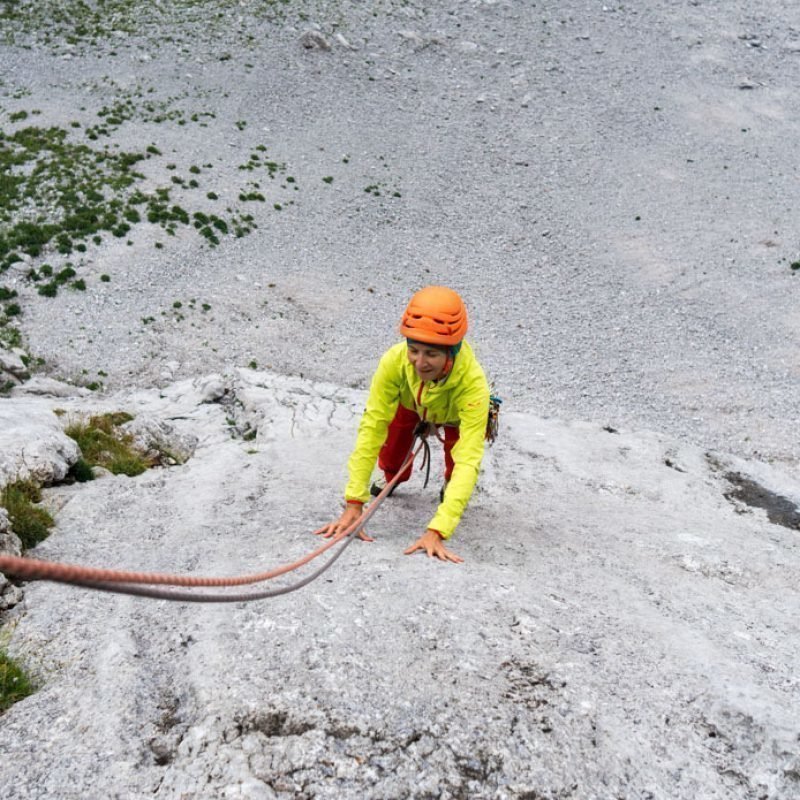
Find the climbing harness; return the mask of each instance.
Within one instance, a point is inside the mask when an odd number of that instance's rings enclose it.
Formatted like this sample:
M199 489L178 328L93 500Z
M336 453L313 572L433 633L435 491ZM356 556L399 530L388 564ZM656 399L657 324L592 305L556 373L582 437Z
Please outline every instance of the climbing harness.
M428 436L432 433L438 438L440 438L435 424L422 420L417 425L414 431L415 439L420 439L420 445L423 451L423 458L420 470L425 469L425 476L423 488L427 488L430 476L431 456L430 445L428 441Z
M420 444L416 447L414 442L404 463L397 474L383 489L369 506L364 508L360 517L344 530L339 532L328 542L294 562L261 573L225 578L124 571L89 567L4 555L0 555L0 571L7 576L23 580L48 580L102 591L184 602L245 602L283 595L304 587L331 567L353 540L355 533L363 528L395 486L406 469L411 467L421 450L425 449L429 472L430 450L424 436L420 436ZM308 563L337 544L342 546L318 569L295 583L279 588L245 593L197 592L158 588L162 586L197 587L233 587L262 582L290 572ZM314 532L319 534L324 527Z

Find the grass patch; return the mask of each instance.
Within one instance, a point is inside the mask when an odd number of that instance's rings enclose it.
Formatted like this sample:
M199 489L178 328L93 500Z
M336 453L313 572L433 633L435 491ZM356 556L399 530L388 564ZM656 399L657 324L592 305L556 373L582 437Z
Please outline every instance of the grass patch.
M9 322L6 318L0 317L0 344L9 350L22 347L22 337L20 331L7 323Z
M81 483L90 481L95 479L93 470L90 464L81 456L74 465L70 469L68 475L77 482Z
M131 415L124 412L116 412L92 416L85 420L72 423L65 428L65 433L76 441L81 451L84 467L80 467L85 475L85 467L91 468L97 466L107 469L114 474L124 474L132 477L141 474L152 465L132 447L133 437L119 430L119 426L133 419ZM76 480L80 480L76 474Z
M0 31L4 44L30 48L34 46L45 47L53 54L87 54L115 56L118 50L128 50L143 37L149 48L173 47L184 53L197 43L199 24L207 36L219 37L233 33L238 48L252 49L257 41L247 26L239 31L229 23L230 3L219 0L172 0L150 4L126 0L100 0L94 3L83 0L10 0L0 3ZM248 9L254 18L273 21L286 18L291 7L291 0L262 0ZM223 54L218 59L223 62L230 60L230 54ZM26 89L16 93L22 97L30 93ZM308 19L307 15L300 11L300 20ZM205 113L192 115L196 117L209 116ZM108 116L118 113L112 108Z
M26 549L33 547L46 538L54 524L52 516L44 509L37 506L41 499L40 487L32 481L18 481L6 486L0 493L0 505L6 508L12 528Z
M127 238L135 226L147 223L160 226L168 235L175 236L179 226L194 226L210 246L220 245L220 235L244 236L256 227L252 217L228 208L228 219L199 212L192 214L173 201L171 191L177 186L186 188L186 181L172 175L172 185L145 192L136 187L146 176L137 170L140 163L154 155L155 146L151 145L143 152L123 152L110 145L94 147L75 139L66 128L42 128L30 126L7 132L0 129L0 275L26 256L37 258L52 253L68 256L73 253L87 253L89 244L100 245L105 234L117 239ZM59 288L76 275L68 262L67 269L56 274L49 264L29 271L29 279L34 282L47 278L36 289L44 297L56 297ZM120 122L140 113L131 100L124 113L103 109L99 115ZM265 202L264 194L254 191L241 191L242 202ZM69 286L77 290L86 289L79 279ZM268 167L270 175L280 167L272 161ZM202 168L193 164L189 172L199 174ZM194 179L188 185L192 190L200 187Z
M0 713L4 712L17 702L32 694L36 690L32 679L28 676L19 662L8 655L5 649L0 648Z

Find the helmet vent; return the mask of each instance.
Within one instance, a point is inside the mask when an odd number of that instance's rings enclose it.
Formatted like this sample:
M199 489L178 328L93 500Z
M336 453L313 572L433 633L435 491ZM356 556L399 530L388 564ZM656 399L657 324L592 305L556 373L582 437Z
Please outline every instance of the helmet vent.
M451 346L457 344L464 338L468 327L467 312L462 300L454 290L439 286L428 286L418 291L411 299L401 321L400 332L408 338L439 346Z

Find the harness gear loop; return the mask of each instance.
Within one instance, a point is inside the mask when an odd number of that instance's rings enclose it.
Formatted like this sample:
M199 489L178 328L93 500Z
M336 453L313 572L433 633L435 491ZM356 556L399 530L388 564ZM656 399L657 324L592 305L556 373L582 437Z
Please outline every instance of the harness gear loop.
M485 436L485 440L489 442L490 445L494 443L499 433L499 414L502 403L502 399L492 394L490 400Z
M419 438L423 451L423 460L420 469L426 469L423 488L427 487L430 475L431 457L430 445L427 438L431 431L438 437L436 430L436 426L432 423L422 420L417 425L414 431L415 440Z

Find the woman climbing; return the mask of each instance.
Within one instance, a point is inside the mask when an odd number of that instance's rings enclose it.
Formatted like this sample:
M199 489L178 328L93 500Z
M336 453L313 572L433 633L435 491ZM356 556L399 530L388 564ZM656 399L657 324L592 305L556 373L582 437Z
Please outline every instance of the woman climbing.
M421 550L442 560L460 563L464 560L446 548L444 542L450 538L459 522L476 483L483 455L490 401L490 393L487 379L470 346L464 339L468 327L467 312L461 297L452 289L430 285L414 294L403 315L399 331L406 340L391 347L382 357L372 380L366 407L360 423L355 447L348 462L349 480L345 490L345 508L340 517L319 531L327 539L356 522L371 494L376 496L395 476L406 459L413 444L415 431L421 420L444 431L445 475L438 508L423 535L404 552L408 554ZM370 479L376 459L383 474L370 486ZM411 474L410 466L399 479L406 482ZM367 541L373 541L362 529L358 536Z

